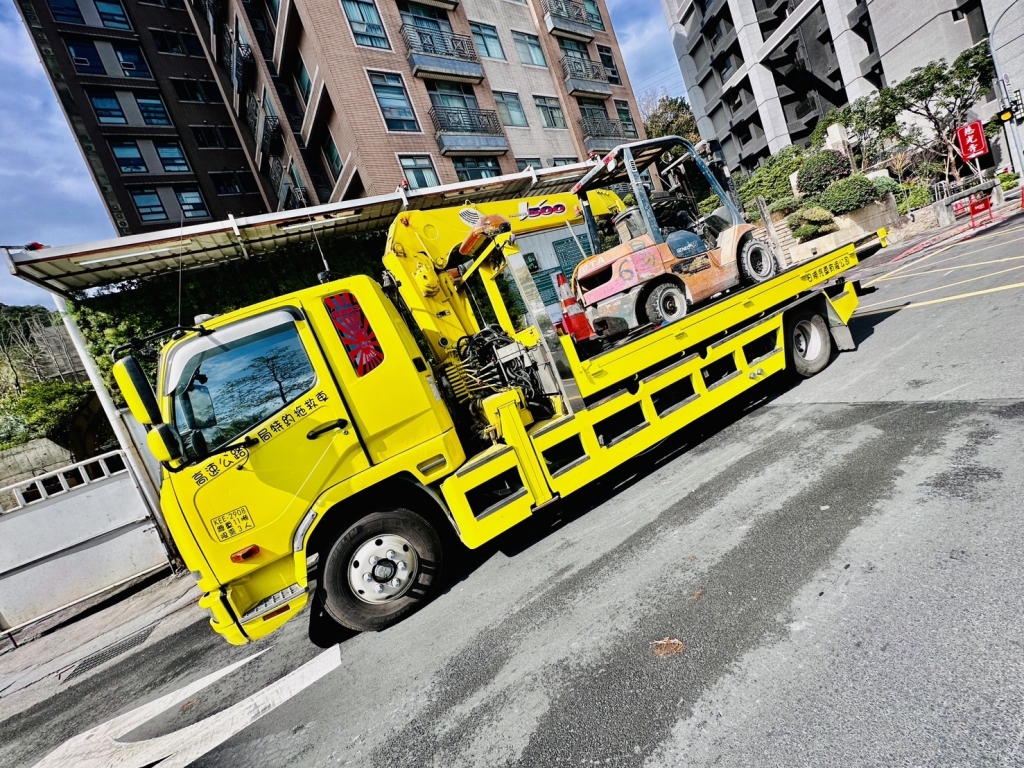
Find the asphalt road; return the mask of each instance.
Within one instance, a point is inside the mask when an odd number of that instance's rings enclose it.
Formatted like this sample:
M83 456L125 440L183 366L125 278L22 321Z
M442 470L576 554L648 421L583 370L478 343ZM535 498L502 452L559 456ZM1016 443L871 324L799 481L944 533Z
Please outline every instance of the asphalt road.
M865 282L878 281L851 326L859 350L842 354L820 375L795 387L771 381L726 413L704 420L543 518L472 555L447 592L423 611L384 633L355 636L326 652L309 645L301 618L261 645L233 649L211 633L196 608L195 621L108 663L0 723L0 766L33 766L60 747L45 765L194 766L644 766L1024 766L1024 597L1022 578L1024 471L1024 223L1017 219L969 241L891 263L885 250L861 267ZM154 718L81 734L199 680L200 691L187 690ZM204 677L260 653L207 686Z

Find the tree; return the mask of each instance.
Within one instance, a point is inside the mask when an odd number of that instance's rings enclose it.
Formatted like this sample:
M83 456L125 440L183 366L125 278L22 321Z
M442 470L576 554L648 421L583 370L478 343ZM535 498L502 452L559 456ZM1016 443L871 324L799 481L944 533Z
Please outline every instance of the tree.
M812 145L818 149L824 146L828 127L835 124L844 125L850 137L862 172L885 159L894 141L906 145L900 134L900 127L897 121L898 110L892 99L880 99L876 93L868 97L862 97L842 107L833 109L819 122L811 136Z
M967 49L957 57L951 65L942 59L914 69L909 76L892 87L884 89L878 95L879 108L884 113L908 113L916 117L929 129L930 134L914 130L916 126L899 121L900 133L909 143L929 149L934 142L939 146L938 155L944 159L947 180L951 175L959 179L957 160L961 156L956 140L956 129L967 121L970 110L990 89L995 73L992 58L987 43Z
M646 133L649 138L678 135L696 144L700 141L696 120L690 106L683 97L673 97L663 93L648 91L639 98L638 105Z

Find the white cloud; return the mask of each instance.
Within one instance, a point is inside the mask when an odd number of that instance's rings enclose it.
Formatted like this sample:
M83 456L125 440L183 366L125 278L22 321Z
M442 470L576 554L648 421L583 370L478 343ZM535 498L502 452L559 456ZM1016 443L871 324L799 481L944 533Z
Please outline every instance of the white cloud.
M629 77L635 93L639 95L649 90L664 91L672 95L686 95L672 45L669 28L658 0L609 0L609 9Z

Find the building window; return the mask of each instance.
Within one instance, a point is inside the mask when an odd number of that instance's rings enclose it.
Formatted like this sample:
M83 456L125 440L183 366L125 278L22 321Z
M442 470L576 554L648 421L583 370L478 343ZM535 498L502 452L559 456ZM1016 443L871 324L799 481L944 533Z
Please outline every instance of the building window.
M539 39L537 36L520 32L513 31L512 35L521 63L531 65L542 66L546 66L546 63Z
M459 181L466 181L490 178L500 175L500 168L496 157L454 157L453 162Z
M614 103L616 110L618 120L621 122L625 135L629 138L635 139L639 138L638 134L631 112L628 102L626 101L615 100Z
M99 123L104 124L121 125L128 124L122 108L114 92L93 92L88 95Z
M152 5L161 7L165 7L176 10L185 10L184 0L137 0L141 4Z
M341 0L344 9L357 44L360 45L386 49L390 48L381 19L373 2L368 2L364 0Z
M136 96L138 107L144 121L146 125L166 126L170 126L171 122L161 98L157 96L146 97L140 96Z
M137 143L133 140L126 140L122 141L111 141L110 145L114 156L118 164L120 172L124 174L137 173L147 173L148 169Z
M161 142L154 142L155 147L162 164L164 172L171 173L189 172L190 168L180 143L176 141L165 141Z
M563 166L575 164L579 162L577 157L555 157L552 162L553 166Z
M48 0L48 4L54 21L59 23L84 24L84 20L76 0Z
M184 218L201 218L210 216L208 210L198 189L196 188L184 188L175 190L176 197L181 208Z
M454 83L443 81L427 80L426 85L432 106L450 109L473 110L479 110L479 105L474 92L473 86L465 83Z
M611 48L603 45L598 45L597 48L601 62L606 72L610 84L617 85L622 85L622 81Z
M406 156L399 159L405 178L409 185L410 189L418 189L428 187L437 186L439 182L430 157L423 154L423 156Z
M538 169L542 168L542 163L540 158L517 158L517 167L519 171L525 171L529 167L533 167L534 169Z
M79 74L92 74L105 75L106 71L93 42L89 41L76 41L68 40L67 46L76 70Z
M301 57L298 57L296 66L295 79L298 89L304 103L308 106L310 99L312 88L312 81L307 69Z
M565 38L557 38L560 50L564 56L582 60L590 60L587 44L576 40L572 40Z
M202 57L205 55L198 36L190 33L181 33L179 36L188 54L194 57Z
M221 138L224 148L231 149L241 149L241 144L237 131L231 126L220 126L218 129L221 134Z
M499 36L496 27L471 21L470 26L476 45L481 56L498 59L505 59Z
M176 33L162 30L150 30L156 49L161 53L179 55L186 55L184 45Z
M500 92L494 91L494 97L497 104L497 110L504 126L518 126L523 127L528 126L528 122L520 100L518 94L507 92Z
M188 80L171 78L171 83L175 90L175 94L179 101L185 102L208 103L221 103L220 93L214 81L210 80Z
M400 75L391 73L370 72L369 77L387 127L390 131L419 131L418 125Z
M584 0L584 4L586 9L589 21L592 27L599 30L605 30L605 28L601 14L597 4L596 0Z
M123 30L129 30L132 28L122 4L116 0L96 0L95 4L102 23L104 27Z
M326 166L335 182L340 176L343 169L343 161L332 135L326 131L323 140L320 146Z
M403 24L414 26L420 29L453 33L446 11L414 2L407 2L400 0L397 5ZM420 39L425 42L434 38L429 37Z
M565 117L557 97L534 96L535 104L541 116L544 127L549 128L567 128Z
M232 172L211 172L209 176L218 196L245 194L241 182L236 173Z
M152 188L140 188L131 190L132 197L141 219L143 222L162 221L169 219L156 190Z
M224 146L221 135L217 128L206 126L191 126L191 130L194 139L198 147L202 149L217 148L223 148Z
M139 47L135 45L123 44L115 44L113 47L121 66L121 68L125 77L146 78L151 78L151 73Z

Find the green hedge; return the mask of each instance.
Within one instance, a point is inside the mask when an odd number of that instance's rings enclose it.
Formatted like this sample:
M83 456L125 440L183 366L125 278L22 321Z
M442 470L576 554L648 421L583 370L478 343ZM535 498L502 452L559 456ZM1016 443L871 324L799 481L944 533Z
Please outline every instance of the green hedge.
M817 201L821 206L835 215L842 215L862 208L874 202L879 196L879 191L874 183L864 175L853 175L832 184L817 196Z
M1003 190L1005 191L1009 191L1017 187L1019 177L1018 173L1009 172L1007 173L1002 173L998 174L997 178L1000 183Z
M777 200L769 206L769 212L774 214L779 213L787 215L792 213L800 209L801 203L796 197L788 196Z
M799 171L804 163L806 156L801 148L795 145L791 145L774 154L754 173L752 177L739 187L738 194L741 202L745 204L760 195L769 203L784 197L792 196L792 188L788 177Z
M914 182L901 185L901 194L898 198L898 210L901 215L905 215L911 211L927 206L932 203L931 193L928 186L919 182Z
M824 191L838 179L842 179L852 174L849 160L840 152L832 150L823 150L808 157L799 170L798 185L800 192L805 195L816 195Z

